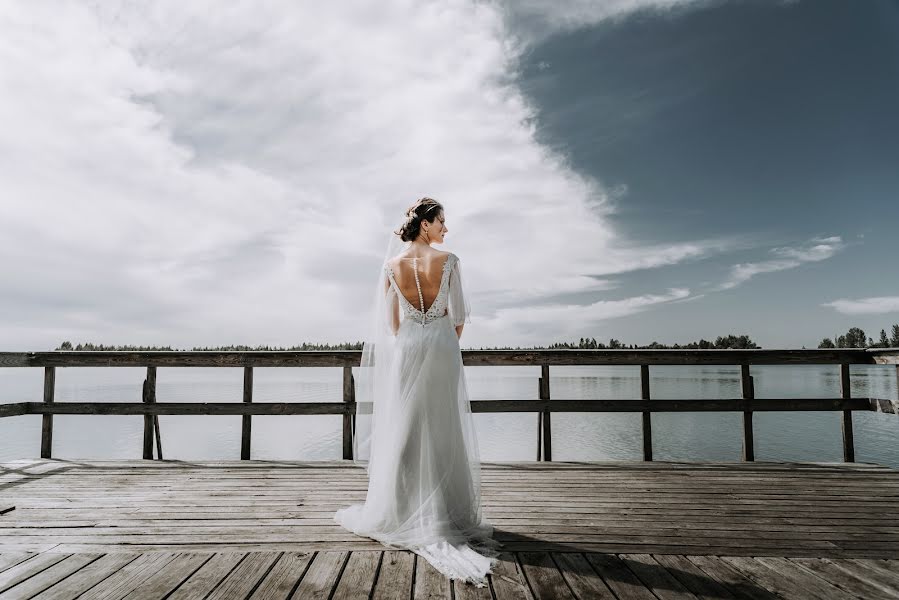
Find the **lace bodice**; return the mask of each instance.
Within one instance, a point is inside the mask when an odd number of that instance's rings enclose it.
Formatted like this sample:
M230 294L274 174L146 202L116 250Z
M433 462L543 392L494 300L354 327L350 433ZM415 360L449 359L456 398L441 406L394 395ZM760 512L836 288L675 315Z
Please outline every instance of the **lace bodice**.
M410 303L401 292L395 278L393 271L388 263L384 262L384 268L398 298L405 318L424 325L440 318L447 314L449 294L449 275L452 269L453 263L457 258L455 254L449 253L444 263L438 293L433 303L424 313ZM421 290L416 271L416 285L419 295L420 305L423 305Z

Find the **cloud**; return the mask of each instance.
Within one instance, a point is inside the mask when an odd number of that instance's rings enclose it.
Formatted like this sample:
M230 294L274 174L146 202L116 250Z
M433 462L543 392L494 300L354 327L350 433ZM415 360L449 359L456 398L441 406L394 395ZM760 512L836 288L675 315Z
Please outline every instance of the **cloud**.
M224 343L272 344L359 339L369 309L359 300L369 298L388 232L398 226L405 207L424 194L446 203L448 248L462 258L475 314L520 320L525 312L494 312L492 302L513 297L549 302L556 293L600 292L614 286L605 276L707 257L734 247L726 238L637 247L621 237L609 220L626 189L606 190L601 182L572 171L565 158L535 141L536 111L516 85L516 67L524 49L498 5L487 3L338 2L300 5L286 0L222 5L207 2L6 3L0 11L0 115L5 125L0 141L0 234L4 238L0 310L17 318L0 333L0 343L8 349L46 349L64 340L185 346ZM615 311L595 308L537 312L551 318L607 318Z
M843 298L821 304L821 306L828 306L843 314L852 315L881 314L888 313L899 312L899 296L884 296L880 297L872 297L856 299L849 299Z
M640 14L651 14L655 16L674 15L690 10L721 3L721 0L562 0L555 1L537 0L504 0L502 4L505 14L521 43L529 46L535 44L552 35L597 25L604 22L617 23Z
M597 323L603 320L618 318L642 312L663 304L679 301L690 296L690 290L686 288L670 288L663 294L647 294L614 300L601 300L586 304L553 304L534 306L526 306L498 309L492 317L480 321L477 325L493 333L493 338L505 344L515 345L522 336L521 332L527 332L534 338L544 343L556 338L563 338L583 334L585 324Z
M743 263L736 264L731 267L729 278L725 281L711 289L711 291L720 291L734 288L755 276L761 274L786 270L798 267L809 262L816 262L830 258L846 246L838 235L824 238L814 238L808 242L806 246L794 247L775 247L768 251L779 258L759 262Z

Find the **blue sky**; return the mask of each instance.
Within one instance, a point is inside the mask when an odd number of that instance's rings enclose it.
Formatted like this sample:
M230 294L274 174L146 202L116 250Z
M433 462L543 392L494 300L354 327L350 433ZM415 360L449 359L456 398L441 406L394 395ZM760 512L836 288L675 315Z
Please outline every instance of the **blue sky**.
M0 233L4 238L0 308L7 317L0 339L3 350L44 350L66 340L113 344L207 345L336 342L360 339L387 232L399 226L405 208L423 194L444 201L449 231L443 248L459 255L473 312L462 346L543 344L589 336L604 341L681 343L733 333L749 335L764 348L812 346L855 325L873 337L899 320L899 290L894 259L899 200L899 5L892 1L615 0L298 3L286 0L221 5L209 2L6 4L0 11L0 114L8 125L0 143Z
M553 35L527 53L521 86L540 106L539 139L567 154L574 169L627 190L612 221L629 239L651 243L717 234L751 237L754 247L660 270L641 270L621 277L625 293L653 289L661 282L698 289L726 279L735 262L765 262L768 248L802 246L815 237L839 237L842 243L827 259L758 275L741 285L697 300L627 317L605 324L615 338L647 340L655 330L660 340L689 340L691 332L708 336L730 331L748 334L766 346L816 345L821 336L860 326L876 340L879 330L899 321L895 252L899 219L899 16L899 2L875 1L856 3L824 0L813 2L723 2L666 13L636 14L623 23L603 23ZM823 306L836 298L893 297L878 314L851 314L858 305Z

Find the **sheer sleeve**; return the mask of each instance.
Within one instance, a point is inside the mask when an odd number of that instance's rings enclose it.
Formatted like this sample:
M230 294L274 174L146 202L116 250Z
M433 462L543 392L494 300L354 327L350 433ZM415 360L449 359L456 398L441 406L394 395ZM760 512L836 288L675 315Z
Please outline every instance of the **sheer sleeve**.
M454 261L450 272L448 298L448 311L455 326L471 322L470 315L471 309L467 298L464 292L459 259L454 255Z
M384 293L385 296L386 320L387 331L392 335L397 335L401 320L400 315L401 311L397 294L390 282L389 277L385 276L384 279L385 286Z

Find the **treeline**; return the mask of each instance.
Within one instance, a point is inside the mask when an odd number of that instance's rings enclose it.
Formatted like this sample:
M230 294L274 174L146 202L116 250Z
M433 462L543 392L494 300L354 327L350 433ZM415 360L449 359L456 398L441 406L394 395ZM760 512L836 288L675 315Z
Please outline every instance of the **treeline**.
M594 338L582 338L577 342L562 342L554 343L548 346L534 346L533 349L758 349L759 347L752 341L748 335L729 335L725 336L718 336L714 342L703 339L689 343L668 345L655 341L647 345L625 344L614 338L610 338L609 343L605 345ZM502 347L480 348L483 349L513 349L508 347ZM519 346L514 349L522 349Z
M850 328L845 335L837 335L832 338L825 338L819 343L818 348L899 348L899 324L893 324L891 328L891 334L889 337L885 329L881 329L877 343L871 337L866 337L865 333L862 329L855 327Z
M529 346L524 348L507 346L480 347L480 349L508 350L547 349L761 349L748 335L731 335L719 336L713 341L702 339L684 344L665 344L655 341L647 345L625 344L614 338L610 338L608 344L600 343L593 337L582 337L578 342L557 342L547 346ZM65 341L54 350L99 351L243 351L362 350L362 342L330 344L305 343L288 347L263 345L253 346L246 345L208 346L182 349L165 346L109 345L89 343L81 343L74 345L69 341ZM882 328L877 343L860 328L852 327L845 334L823 339L817 348L899 348L899 323L891 326L891 336Z
M64 341L54 350L83 351L282 351L321 350L325 351L336 350L362 350L362 342L334 344L318 344L308 343L287 347L263 345L254 346L244 345L233 345L210 347L174 348L170 346L107 345L90 343L81 343L74 345L69 341Z

